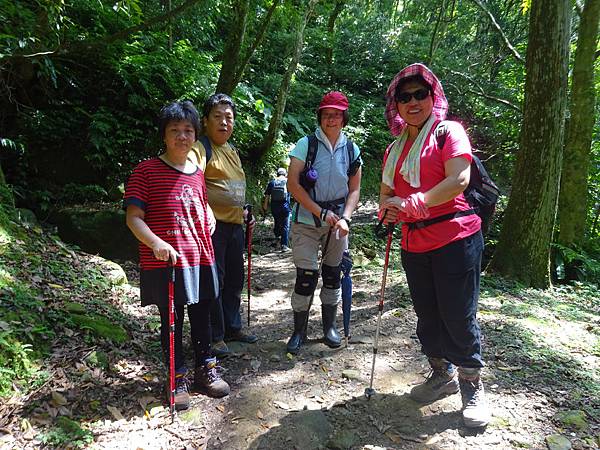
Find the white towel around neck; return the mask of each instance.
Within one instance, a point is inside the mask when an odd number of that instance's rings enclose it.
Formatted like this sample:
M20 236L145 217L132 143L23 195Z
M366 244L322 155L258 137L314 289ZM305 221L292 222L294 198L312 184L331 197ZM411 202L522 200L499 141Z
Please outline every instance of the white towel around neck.
M400 169L400 173L405 181L409 183L412 188L420 188L420 158L422 149L426 139L437 120L436 115L432 114L422 127L406 156ZM399 137L396 143L400 152L401 152L408 138L408 127L406 127Z

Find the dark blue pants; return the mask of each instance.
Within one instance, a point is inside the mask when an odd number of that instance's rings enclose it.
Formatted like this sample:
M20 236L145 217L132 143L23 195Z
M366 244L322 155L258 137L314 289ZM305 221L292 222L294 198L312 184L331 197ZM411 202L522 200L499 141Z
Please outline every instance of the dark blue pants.
M219 281L219 297L213 303L211 310L212 342L223 340L225 335L242 329L240 310L241 296L244 279L244 262L243 255L245 248L245 235L243 225L217 221L215 231L212 237L212 241L214 249Z
M483 367L480 330L476 316L478 304L481 261L483 249L483 239L481 231L464 239L453 242L441 248L423 253L417 253L402 251L402 262L406 275L415 311L418 317L417 332L424 355L434 358L445 358L457 366L469 368L478 368Z
M196 366L202 365L205 359L210 357L210 344L211 340L210 321L209 317L210 305L215 301L202 301L196 304L188 305L187 310L191 330L192 344ZM174 346L175 354L175 369L177 373L186 373L185 358L183 351L183 330L184 312L185 310L183 305L175 305L175 314ZM161 345L167 368L169 365L169 312L168 307L159 308L161 323L160 333L161 337Z
M281 245L289 246L290 213L290 210L284 207L279 206L272 204L272 209L271 209L274 220L274 233L276 237L280 237L280 241Z

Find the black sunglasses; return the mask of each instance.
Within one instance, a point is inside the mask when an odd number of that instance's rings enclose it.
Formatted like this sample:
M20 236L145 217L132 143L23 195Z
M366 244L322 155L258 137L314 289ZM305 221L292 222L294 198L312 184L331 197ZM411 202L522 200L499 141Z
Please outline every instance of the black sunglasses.
M404 104L408 103L413 98L419 101L426 99L430 94L429 89L422 88L412 92L402 92L397 94L395 98L397 102Z

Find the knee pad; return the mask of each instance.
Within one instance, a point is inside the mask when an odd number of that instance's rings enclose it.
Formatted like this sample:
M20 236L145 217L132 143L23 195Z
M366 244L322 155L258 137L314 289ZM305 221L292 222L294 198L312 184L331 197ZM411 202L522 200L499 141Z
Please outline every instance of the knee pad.
M341 274L341 270L340 265L334 266L330 266L323 264L322 268L322 272L323 286L329 289L340 289Z
M297 268L297 274L295 286L295 293L300 295L307 296L312 295L316 287L318 280L318 272L317 270Z

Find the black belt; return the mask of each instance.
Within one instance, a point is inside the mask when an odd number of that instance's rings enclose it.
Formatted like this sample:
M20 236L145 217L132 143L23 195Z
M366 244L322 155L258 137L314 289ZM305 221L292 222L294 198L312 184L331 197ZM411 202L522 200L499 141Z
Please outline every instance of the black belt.
M421 221L415 222L405 222L409 230L421 229L434 224L449 220L460 217L472 215L477 213L475 209L470 209L468 210L460 211L439 216L429 219Z
M330 210L335 214L338 214L340 208L345 202L347 198L339 198L334 200L328 201L314 201L321 207ZM321 219L313 214L313 217L316 227L321 227Z

